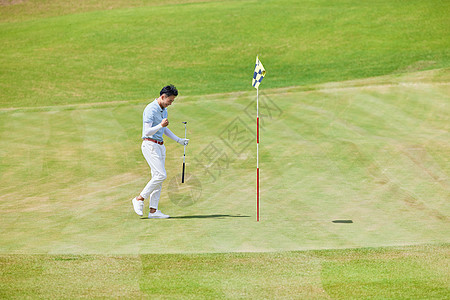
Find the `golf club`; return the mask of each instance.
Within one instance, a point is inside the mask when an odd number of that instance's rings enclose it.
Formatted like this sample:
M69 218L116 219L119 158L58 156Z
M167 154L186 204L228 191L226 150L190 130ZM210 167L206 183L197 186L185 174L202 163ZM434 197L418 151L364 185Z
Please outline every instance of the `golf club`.
M184 183L185 169L185 164L186 148L186 143L184 146L183 160L182 175L182 183ZM185 138L186 140L187 128L187 122L182 122L185 126Z

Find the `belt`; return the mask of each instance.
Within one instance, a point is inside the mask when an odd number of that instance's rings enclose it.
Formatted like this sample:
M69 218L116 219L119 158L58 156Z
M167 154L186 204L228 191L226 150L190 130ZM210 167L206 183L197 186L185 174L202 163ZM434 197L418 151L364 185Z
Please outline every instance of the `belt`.
M156 143L160 145L163 145L164 143L165 142L161 142L150 138L144 138L144 140L150 141Z

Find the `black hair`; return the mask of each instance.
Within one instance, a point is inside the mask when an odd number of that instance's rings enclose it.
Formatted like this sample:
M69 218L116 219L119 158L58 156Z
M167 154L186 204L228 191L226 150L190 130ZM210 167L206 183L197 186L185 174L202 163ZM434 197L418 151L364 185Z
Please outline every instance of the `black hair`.
M163 87L161 91L160 92L160 96L164 94L169 97L173 95L176 96L178 96L178 91L174 85L170 84L170 85Z

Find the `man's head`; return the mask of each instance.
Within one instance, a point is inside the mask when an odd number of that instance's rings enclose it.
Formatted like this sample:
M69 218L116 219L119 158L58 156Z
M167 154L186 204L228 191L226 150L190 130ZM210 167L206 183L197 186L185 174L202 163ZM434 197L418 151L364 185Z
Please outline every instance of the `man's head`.
M172 85L164 86L160 92L160 96L162 96L164 93L167 96L172 96L172 95L176 97L177 95L178 97L178 91L175 86L171 84Z
M159 101L158 101L161 107L165 108L172 104L172 103L175 99L176 96L178 96L178 91L175 86L171 85L169 85L164 87L163 87L161 91L160 92L160 96Z

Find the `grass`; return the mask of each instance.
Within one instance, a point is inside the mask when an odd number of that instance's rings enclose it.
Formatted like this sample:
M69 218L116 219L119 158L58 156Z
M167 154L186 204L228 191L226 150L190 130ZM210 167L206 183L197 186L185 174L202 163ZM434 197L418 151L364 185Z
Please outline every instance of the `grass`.
M182 97L170 108L171 130L181 136L184 130L182 120L188 120L188 136L192 139L187 151L187 171L196 181L179 191L175 180L180 177L183 148L168 140L166 164L169 177L165 185L161 202L162 208L176 218L149 226L148 221L135 218L129 203L149 179L149 169L140 151L141 114L146 103L128 103L8 110L1 111L0 134L3 145L0 169L2 180L0 209L7 213L2 220L1 253L107 254L178 253L301 250L323 248L367 247L442 242L448 242L449 189L447 155L450 145L448 131L449 71L445 69L406 75L367 79L339 84L312 86L308 89L268 90L261 95L261 223L255 223L254 93L209 95L206 100L199 97ZM333 224L333 220L353 220L354 224Z
M204 95L227 92L249 90L249 79L252 75L254 58L258 53L268 72L265 88L305 85L430 69L448 67L449 55L448 2L434 1L377 1L376 5L368 2L348 1L263 1L226 1L172 5L160 5L161 1L151 1L141 8L139 1L120 1L112 5L118 9L104 10L111 2L105 1L96 4L92 1L84 1L80 7L60 4L59 9L49 2L30 1L16 6L0 7L5 17L0 18L0 65L1 107L20 107L131 100L142 100L168 82L176 83L183 95ZM35 8L39 11L49 11L41 17L27 17ZM22 18L26 19L20 22L10 22Z
M81 13L85 13L94 11L113 10L130 8L149 7L183 5L195 3L211 2L207 0L134 0L88 0L75 2L43 0L30 0L26 1L18 0L3 0L0 7L3 22L20 22L60 16Z
M112 297L129 298L189 299L196 298L208 299L215 298L235 299L240 298L261 298L282 299L286 298L315 299L445 299L450 289L447 279L448 273L449 252L448 245L342 250L266 253L173 254L155 254L131 256L77 255L0 255L2 275L0 294L4 299L15 298L108 298Z
M443 1L378 1L369 3L353 1L142 1L138 0L63 2L65 1L0 1L0 212L0 298L199 298L440 299L448 297L449 219L450 87L448 4ZM151 177L139 148L142 110L167 82L175 83L182 93L170 110L171 130L181 136L185 128L180 121L188 121L187 184L179 185L183 148L167 140L167 178L159 207L172 218L165 220L151 220L135 216L130 203ZM268 71L260 92L261 137L260 154L261 180L261 222L255 222L255 92L249 85L256 53Z

